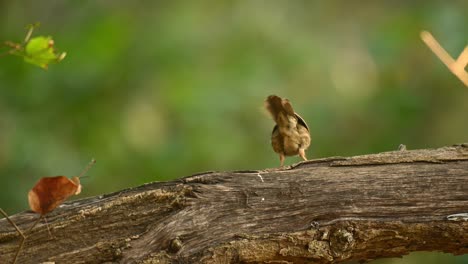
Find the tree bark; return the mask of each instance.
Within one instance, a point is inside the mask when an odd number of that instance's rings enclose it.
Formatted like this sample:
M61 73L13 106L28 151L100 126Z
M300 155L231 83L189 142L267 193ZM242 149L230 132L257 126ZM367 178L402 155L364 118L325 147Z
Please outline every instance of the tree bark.
M58 263L317 263L338 263L352 260L363 261L377 258L402 256L413 251L441 251L457 255L468 253L468 143L434 150L395 151L347 158L335 157L307 161L286 168L254 171L208 172L168 182L155 182L109 194L68 202L46 216L53 237L50 237L45 223L41 222L29 234L17 263L53 262ZM21 237L6 220L0 221L0 263L12 262ZM39 215L29 212L23 212L10 217L23 230L27 230Z

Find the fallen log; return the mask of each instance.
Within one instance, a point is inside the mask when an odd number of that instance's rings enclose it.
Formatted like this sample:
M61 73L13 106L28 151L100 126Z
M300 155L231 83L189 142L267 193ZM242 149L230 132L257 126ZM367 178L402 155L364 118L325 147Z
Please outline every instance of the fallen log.
M17 263L37 263L44 262L67 263L337 263L354 260L362 261L386 257L397 257L416 251L440 251L456 255L468 253L468 143L436 149L405 150L353 157L333 157L302 162L289 167L254 171L208 172L168 182L155 182L109 194L67 202L46 216L53 238L49 234L43 221L30 232ZM0 223L0 263L12 262L21 237L5 218ZM24 231L39 217L29 210L9 217Z

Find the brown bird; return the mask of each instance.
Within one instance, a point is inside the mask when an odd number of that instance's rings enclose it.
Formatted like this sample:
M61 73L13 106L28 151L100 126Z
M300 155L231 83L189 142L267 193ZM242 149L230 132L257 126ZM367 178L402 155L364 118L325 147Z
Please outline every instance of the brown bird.
M305 151L310 145L311 139L308 126L302 118L296 113L294 111L288 99L283 99L275 95L269 95L265 102L265 106L271 115L276 124L273 129L271 139L271 143L274 151L279 154L281 167L284 163L285 156L290 156L299 155L303 160L307 160L305 153Z

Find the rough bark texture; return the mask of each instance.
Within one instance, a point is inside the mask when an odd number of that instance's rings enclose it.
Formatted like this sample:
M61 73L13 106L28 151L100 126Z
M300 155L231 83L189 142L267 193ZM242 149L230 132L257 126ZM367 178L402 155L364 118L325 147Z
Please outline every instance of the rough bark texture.
M413 251L440 251L456 254L468 253L468 143L433 150L396 151L348 158L337 157L308 161L287 168L256 171L222 172L211 172L192 176L169 182L156 182L110 194L68 202L46 216L54 238L50 237L45 224L41 223L32 230L19 257L19 263L35 263L49 261L59 263L298 263L337 263L352 260L365 260L403 255ZM12 260L19 242L19 235L4 218L0 223L0 263L6 263ZM10 217L25 231L38 216L31 212L22 212Z

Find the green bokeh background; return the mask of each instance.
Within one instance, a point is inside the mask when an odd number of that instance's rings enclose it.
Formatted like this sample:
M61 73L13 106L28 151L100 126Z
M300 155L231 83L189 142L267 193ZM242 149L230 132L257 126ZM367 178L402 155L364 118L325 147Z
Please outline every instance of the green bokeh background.
M77 198L107 193L153 181L163 181L211 170L259 169L278 166L278 158L271 149L269 138L273 123L261 108L267 95L276 94L290 99L295 109L309 123L313 141L307 156L315 158L337 155L355 155L394 150L403 142L409 149L438 147L468 141L468 90L435 56L420 39L420 31L426 29L432 32L453 57L457 57L467 44L468 28L468 1L452 1L239 1L54 1L0 1L0 40L21 41L24 37L26 24L39 21L42 25L34 35L52 35L58 48L69 53L64 61L44 71L13 56L0 58L0 207L12 214L28 209L26 194L41 176L77 175L94 156L98 162L88 174L82 194ZM419 252L398 260L380 260L373 263L468 263L468 257ZM300 161L297 157L287 159L288 164Z

